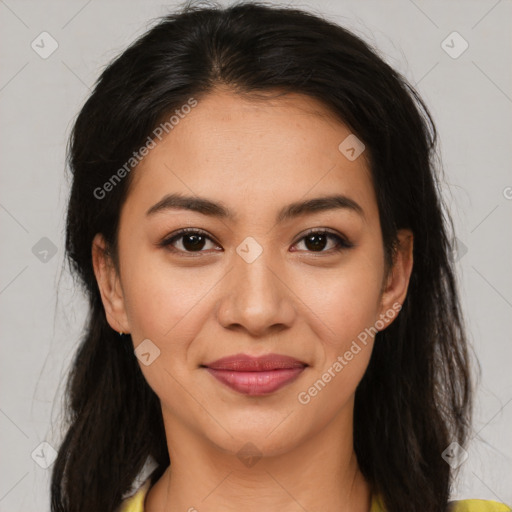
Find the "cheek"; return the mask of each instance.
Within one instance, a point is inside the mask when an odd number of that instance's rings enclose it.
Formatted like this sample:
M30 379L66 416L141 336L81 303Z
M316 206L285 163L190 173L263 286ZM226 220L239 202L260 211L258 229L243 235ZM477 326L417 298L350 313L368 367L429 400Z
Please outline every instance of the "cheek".
M187 268L174 267L163 258L155 258L141 252L138 256L134 254L126 260L127 276L126 283L124 287L126 312L133 332L139 339L148 338L160 346L164 346L166 340L176 340L179 332L179 339L183 338L183 329L189 330L198 324L196 316L201 309L200 305L208 291L214 287L219 278L212 270L205 267Z
M128 277L124 286L126 311L132 332L134 349L144 340L149 339L159 350L158 355L150 365L139 364L147 383L159 397L166 397L173 401L172 397L179 397L183 395L183 389L180 384L188 379L193 368L189 353L189 347L199 336L205 321L206 295L220 277L211 275L207 278L205 273L198 269L171 268L170 263L160 262L158 258L151 258L141 253L138 258L134 254L131 260L127 259L126 264Z
M316 427L320 428L340 412L349 401L366 371L372 352L375 322L378 318L378 307L380 287L380 266L369 264L347 265L342 271L338 270L320 280L316 279L315 292L309 296L308 306L322 319L322 329L317 330L316 337L320 339L317 363L311 376L297 396L297 401L310 418L316 418Z
M341 350L346 343L350 341L366 328L372 325L378 317L381 281L381 270L379 266L373 263L365 264L362 258L355 257L351 263L328 272L312 271L302 277L304 287L303 300L311 310L311 314L315 315L321 320L325 327L327 346L331 345L337 350Z

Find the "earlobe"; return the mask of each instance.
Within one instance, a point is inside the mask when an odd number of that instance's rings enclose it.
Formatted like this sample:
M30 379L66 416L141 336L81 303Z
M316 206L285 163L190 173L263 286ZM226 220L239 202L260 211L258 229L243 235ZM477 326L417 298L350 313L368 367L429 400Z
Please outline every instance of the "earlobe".
M413 234L411 230L407 229L398 230L398 244L392 268L389 273L386 285L383 291L381 301L381 309L380 313L390 319L387 326L396 315L397 309L399 309L405 300L413 267Z
M113 330L129 333L130 329L125 309L124 298L118 274L116 269L106 249L106 244L103 235L97 232L92 243L92 259L94 271L101 297L107 320Z

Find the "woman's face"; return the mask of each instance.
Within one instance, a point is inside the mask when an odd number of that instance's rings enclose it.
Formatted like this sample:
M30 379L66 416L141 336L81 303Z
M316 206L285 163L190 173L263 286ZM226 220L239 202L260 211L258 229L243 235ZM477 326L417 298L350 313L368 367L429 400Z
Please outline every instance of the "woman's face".
M375 328L382 329L392 321L405 297L412 263L410 237L402 236L403 244L392 274L386 279L379 213L364 150L348 130L312 99L298 94L262 102L247 101L229 92L220 90L201 100L147 155L137 167L121 215L119 233L119 274L104 264L101 254L102 237L96 236L93 252L96 272L109 323L114 329L130 333L145 377L161 401L166 428L194 435L234 454L249 441L263 454L282 454L332 424L345 429L352 421L354 393L370 359ZM306 365L296 370L269 370L256 377L238 372L213 372L205 366L221 358L241 354L255 357L270 354L286 355ZM161 201L169 195L190 198L181 207ZM192 228L204 238L188 234L171 239L182 228ZM238 389L227 385L214 375L236 378ZM214 204L197 211L188 207L202 200ZM269 390L268 380L281 382L277 389ZM316 237L307 233L312 230L320 232Z

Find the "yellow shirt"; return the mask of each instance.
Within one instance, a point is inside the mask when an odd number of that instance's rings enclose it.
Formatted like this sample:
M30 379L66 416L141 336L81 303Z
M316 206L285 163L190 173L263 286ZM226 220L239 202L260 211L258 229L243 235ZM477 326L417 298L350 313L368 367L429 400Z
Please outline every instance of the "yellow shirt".
M475 499L465 499L451 502L451 507L448 512L512 512L512 508L504 504L495 501ZM145 497L150 487L150 480L148 479L137 492L137 493L124 501L117 512L144 512L144 503ZM381 502L378 498L373 498L370 512L386 512Z

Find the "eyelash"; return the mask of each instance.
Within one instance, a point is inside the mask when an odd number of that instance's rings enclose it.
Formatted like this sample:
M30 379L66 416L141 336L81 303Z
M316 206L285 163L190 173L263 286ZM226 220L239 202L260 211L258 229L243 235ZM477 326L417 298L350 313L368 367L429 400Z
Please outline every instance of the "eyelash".
M157 246L166 248L174 253L190 255L200 254L207 251L185 251L178 249L172 247L172 243L186 235L200 235L215 243L216 243L205 231L195 228L184 228L159 242ZM337 253L355 246L345 238L330 231L325 229L319 229L313 228L304 234L294 245L302 241L309 236L314 235L326 235L330 238L335 240L337 244L335 248L325 251L305 251L314 254L328 253L327 254Z

